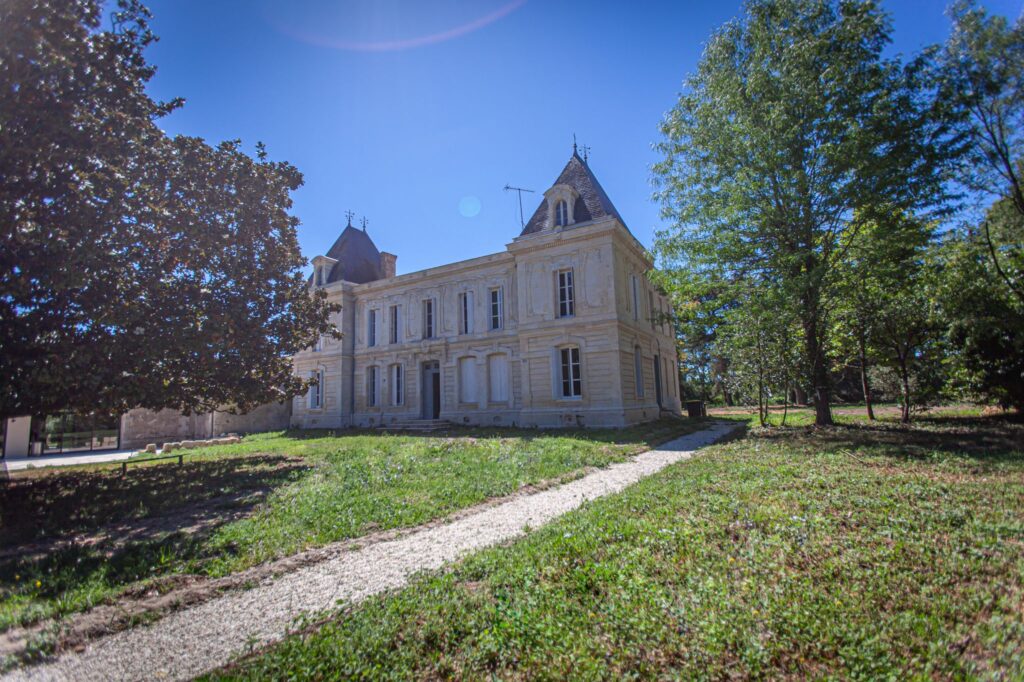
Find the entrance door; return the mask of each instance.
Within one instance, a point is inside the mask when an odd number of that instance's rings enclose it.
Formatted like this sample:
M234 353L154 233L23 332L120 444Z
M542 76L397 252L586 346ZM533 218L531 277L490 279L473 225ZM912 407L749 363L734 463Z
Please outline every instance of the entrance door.
M421 398L421 417L425 419L436 419L440 418L441 402L441 381L439 363L435 361L423 363L422 367Z
M654 373L656 396L657 403L659 408L663 406L662 391L662 383L660 363L660 355L655 355L653 360L654 366Z

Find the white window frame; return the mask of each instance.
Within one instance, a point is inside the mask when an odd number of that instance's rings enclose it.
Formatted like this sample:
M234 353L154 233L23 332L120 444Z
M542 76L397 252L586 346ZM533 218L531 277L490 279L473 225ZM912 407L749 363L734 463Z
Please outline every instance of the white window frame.
M458 359L457 366L458 371L457 374L458 383L457 390L459 403L465 405L470 405L478 403L479 379L479 375L476 358L472 356L463 356ZM467 396L467 374L465 370L467 367L471 368L473 379L473 390L472 395Z
M422 304L423 322L423 328L422 333L424 339L431 339L435 337L435 302L433 298L428 298L423 300Z
M575 316L575 298L574 285L575 283L574 268L567 268L559 269L556 274L556 291L557 313L557 318L570 318Z
M634 346L634 370L635 394L637 398L643 398L645 394L644 383L643 360L641 346Z
M491 331L495 331L503 329L504 317L504 304L503 287L499 286L489 290L489 327Z
M639 308L640 304L639 299L639 289L638 278L636 274L632 274L631 277L632 299L633 311L633 319L638 322L640 313Z
M317 370L311 370L310 374L310 378L315 380L315 384L310 386L308 394L308 409L313 410L320 410L323 406L324 382L324 372L322 368Z
M389 375L391 402L392 406L400 406L404 404L404 372L402 363L391 364Z
M563 346L558 349L558 380L559 384L557 394L561 399L572 400L581 399L583 394L582 387L582 360L579 346Z
M367 375L366 379L367 385L367 407L379 407L380 378L379 367L376 365L371 365L367 367Z
M487 375L488 385L487 389L488 401L491 404L507 404L511 402L511 388L510 365L509 355L506 353L495 353L487 356ZM503 380L499 382L495 381L495 374L492 362L498 358L503 358L504 362L504 375ZM504 397L495 397L493 388L497 385L503 385L505 389Z
M389 307L389 344L392 345L400 344L402 342L401 331L401 305L396 304Z
M458 317L459 327L458 331L460 335L467 335L473 333L473 291L466 291L459 294L458 301L459 310L458 311Z
M377 344L377 309L372 308L368 310L367 323L367 347L375 347Z
M561 199L556 202L556 210L555 225L562 227L567 226L569 222L568 213L568 204L566 200Z

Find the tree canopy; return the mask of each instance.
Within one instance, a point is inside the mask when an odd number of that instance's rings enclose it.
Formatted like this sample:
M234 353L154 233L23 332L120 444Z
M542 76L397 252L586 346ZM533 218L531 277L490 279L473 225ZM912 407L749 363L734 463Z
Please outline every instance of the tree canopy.
M865 222L894 211L909 214L945 211L944 176L961 143L951 119L936 96L924 61L884 57L890 29L889 19L872 0L749 0L742 17L728 23L713 35L695 72L685 80L683 92L662 125L663 140L657 147L665 158L654 168L664 215L674 224L658 236L656 249L667 267L686 274L679 279L707 293L709 282L756 288L768 283L790 303L801 330L802 370L811 383L818 425L830 424L829 337L829 296L843 254Z
M12 0L0 4L0 320L0 417L65 410L119 412L138 406L203 411L221 407L245 409L303 391L306 383L293 376L290 356L325 334L335 334L326 298L306 285L290 194L302 184L302 175L289 163L270 161L261 146L255 158L243 153L237 140L212 146L197 137L167 136L156 123L182 103L153 101L144 89L155 70L144 58L144 49L154 41L147 10L136 0L120 0L106 29L100 0Z

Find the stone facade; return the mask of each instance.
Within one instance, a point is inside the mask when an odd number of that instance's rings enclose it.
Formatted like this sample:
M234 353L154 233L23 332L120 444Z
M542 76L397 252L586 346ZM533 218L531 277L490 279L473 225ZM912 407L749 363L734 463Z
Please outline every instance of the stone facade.
M503 252L412 273L357 283L345 280L344 252L312 259L315 266L339 275L311 281L342 307L334 321L343 336L295 356L295 372L321 381L309 394L293 399L290 425L305 428L388 425L414 419L442 418L459 424L541 426L622 426L680 413L677 358L668 302L646 277L654 264L629 231L585 163L575 154L524 230ZM393 272L395 258L386 253L381 270Z
M171 410L155 411L141 408L132 410L121 417L121 436L120 447L124 449L137 449L151 443L161 445L166 442L212 438L230 433L244 434L253 432L284 429L290 425L290 402L263 405L245 414L234 414L225 411L188 415Z

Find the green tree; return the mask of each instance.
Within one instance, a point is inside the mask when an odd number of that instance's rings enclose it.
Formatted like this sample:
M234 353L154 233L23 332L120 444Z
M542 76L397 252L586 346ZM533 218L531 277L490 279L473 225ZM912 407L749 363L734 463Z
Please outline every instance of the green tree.
M300 173L287 163L269 161L261 147L255 159L241 152L236 141L212 147L198 138L166 136L156 122L181 102L155 103L144 90L154 71L142 53L155 39L148 26L149 12L136 0L120 0L107 29L100 28L104 10L99 0L10 0L0 4L0 366L0 417L64 410L119 412L138 406L202 411L226 405L242 409L297 394L306 384L292 374L290 355L332 331L330 308L321 292L310 296L296 237L297 219L290 214L292 192L303 182Z
M1001 284L1001 279L994 269L984 237L975 232L963 237L954 237L944 247L943 274L937 299L947 324L947 338L951 348L955 382L974 396L1024 411L1024 304Z
M1011 24L1005 17L989 14L970 0L959 0L950 9L954 27L943 51L944 96L960 107L970 143L968 154L964 157L960 177L965 186L983 197L995 198L999 207L982 228L982 235L998 276L1020 301L1024 301L1024 189L1024 14Z
M658 146L665 159L654 167L664 214L675 226L659 235L657 247L670 261L703 277L771 282L795 302L802 333L803 369L812 386L817 425L831 424L827 300L842 247L879 208L912 213L942 204L943 171L958 150L948 120L929 90L922 59L906 65L882 54L889 40L889 20L871 0L749 0L743 18L728 23L713 35L695 73L687 78L682 95L661 126L665 138Z
M903 419L909 420L912 401L911 378L918 353L938 335L935 319L932 313L925 260L934 230L930 223L897 213L886 215L876 210L876 218L865 221L856 233L847 232L840 246L844 255L836 269L831 318L834 325L834 341L838 355L846 364L851 359L856 361L868 418L874 420L870 379L872 364L889 364L898 377Z

